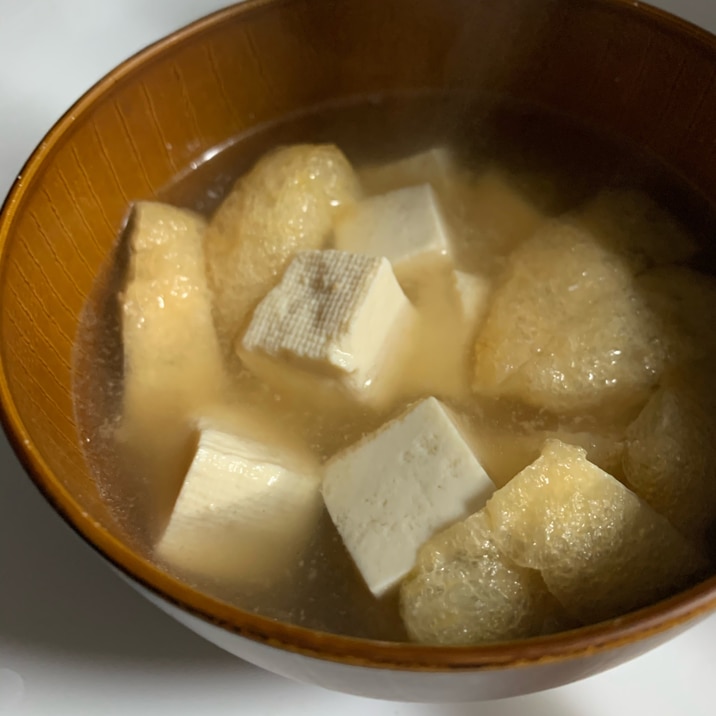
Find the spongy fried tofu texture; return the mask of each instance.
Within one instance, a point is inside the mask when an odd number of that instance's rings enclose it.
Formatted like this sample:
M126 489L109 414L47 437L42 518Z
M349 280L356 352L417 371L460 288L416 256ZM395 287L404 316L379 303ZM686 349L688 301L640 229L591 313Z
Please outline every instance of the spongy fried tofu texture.
M230 352L234 340L257 303L277 282L286 266L299 250L322 248L330 237L335 215L359 197L360 187L351 165L341 151L333 145L293 145L272 151L260 159L250 172L239 180L223 202L209 223L204 242L207 261L209 283L214 295L214 315L220 339L225 350Z
M120 296L124 350L124 391L125 413L145 410L153 401L171 401L180 411L201 398L202 394L217 394L222 384L223 369L211 316L210 296L207 288L202 243L205 221L193 212L154 202L140 202L135 207L130 222L128 275L126 284Z
M644 402L664 368L667 353L663 323L635 285L630 261L599 244L590 233L570 223L555 221L548 224L513 252L501 281L494 291L488 314L476 342L473 388L483 395L511 398L558 413L583 412L609 405L611 411L630 408Z
M675 365L708 359L716 353L716 279L712 276L681 266L661 266L640 274L637 279L638 287L654 310L664 322L669 338L669 363Z
M652 396L626 432L624 459L624 473L630 487L685 534L701 540L716 521L716 382L710 374L713 365L705 365L697 363L688 365L684 373L672 373Z
M697 539L703 538L716 521L716 385L713 369L713 356L716 349L716 281L712 277L682 266L662 266L643 273L638 278L639 286L650 303L663 319L670 337L669 369L662 378L659 386L627 430L623 463L625 478L632 488L683 532Z
M148 485L147 512L155 516L154 523L162 524L180 487L193 416L221 397L226 385L226 376L211 313L211 299L206 280L202 241L206 221L192 212L159 203L141 202L135 206L129 225L129 261L126 284L120 296L124 358L124 376L121 436L146 469L136 478Z
M415 566L401 585L400 600L401 616L410 638L417 642L450 645L469 645L483 642L523 638L553 631L565 622L561 607L549 593L538 571L516 565L499 550L492 536L489 519L482 510L434 536L421 547Z
M479 429L473 430L473 441L487 472L498 487L502 487L517 474L539 457L542 447L547 439L557 439L569 444L585 448L589 461L621 480L624 448L624 432L627 426L595 426L591 429L579 429L572 426L555 426L554 429L532 428L519 429L514 426L504 426L492 424L488 421L480 425Z
M539 570L549 590L573 617L585 623L597 622L655 602L693 581L708 565L697 549L646 503L622 484L587 460L583 449L550 439L545 444L540 457L494 494L485 507L493 529L494 540L504 554L520 566Z

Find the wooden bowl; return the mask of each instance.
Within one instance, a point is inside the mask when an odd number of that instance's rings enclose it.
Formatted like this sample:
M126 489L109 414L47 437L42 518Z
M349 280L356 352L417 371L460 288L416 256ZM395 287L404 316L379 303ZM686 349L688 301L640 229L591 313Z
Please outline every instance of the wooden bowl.
M478 90L545 106L641 145L669 165L709 200L716 200L716 91L716 40L705 32L642 4L610 0L316 0L251 0L192 24L127 61L95 86L57 123L28 161L5 203L0 221L0 393L3 424L30 477L67 522L152 601L200 634L233 653L277 673L333 689L372 697L419 701L460 701L510 696L561 685L619 664L668 640L716 608L716 578L645 609L597 625L548 637L469 648L442 648L366 641L321 633L259 617L215 600L168 576L139 554L105 505L84 460L73 412L71 371L73 344L79 315L97 273L112 248L130 201L154 197L175 175L230 138L295 111L328 101L409 90L452 89Z

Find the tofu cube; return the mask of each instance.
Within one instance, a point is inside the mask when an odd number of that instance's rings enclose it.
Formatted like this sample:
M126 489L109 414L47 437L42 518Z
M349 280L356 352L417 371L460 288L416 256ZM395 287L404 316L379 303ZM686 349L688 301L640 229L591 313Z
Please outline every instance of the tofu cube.
M409 327L413 309L397 281L387 259L338 251L301 251L289 266L281 281L258 306L238 348L239 354L246 364L269 382L296 387L295 375L312 376L337 382L358 398L369 401L387 357L397 360L390 349L399 343L404 330Z
M384 256L390 261L399 279L409 279L414 273L436 261L444 262L450 258L452 251L449 230L441 212L436 194L430 185L423 184L419 186L405 188L363 200L340 217L335 228L335 245L337 249L375 256Z
M398 583L414 566L419 547L437 532L481 508L495 487L469 446L448 409L433 397L422 401L363 440L331 459L325 466L322 494L329 514L367 585L376 596L380 596Z
M353 203L361 194L358 179L346 157L334 144L293 144L267 152L251 169L238 180L211 218L203 242L209 286L214 297L213 314L222 349L228 354L232 351L237 337L246 325L255 306L273 286L298 251L322 248L330 237L335 216Z
M358 170L359 180L368 194L381 194L408 186L412 186L429 183L440 195L443 191L448 191L456 177L456 170L453 159L448 149L444 147L436 147L380 165L369 165Z
M195 453L167 525L155 548L155 556L172 569L235 584L269 585L296 566L312 534L321 510L318 469L309 458L292 450L208 428L201 431Z

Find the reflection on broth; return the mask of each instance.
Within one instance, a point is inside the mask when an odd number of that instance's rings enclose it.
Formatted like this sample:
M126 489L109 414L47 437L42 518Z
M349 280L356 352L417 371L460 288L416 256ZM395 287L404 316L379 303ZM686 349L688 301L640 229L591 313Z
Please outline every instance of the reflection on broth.
M564 629L636 609L695 581L710 571L708 535L716 521L716 404L709 366L716 350L713 332L716 283L690 266L713 270L713 257L697 241L715 230L712 209L666 168L616 141L530 106L483 106L476 98L425 94L322 108L242 136L166 188L158 203L138 204L83 314L75 351L76 410L86 454L105 498L142 552L195 587L250 611L322 630L369 638L458 644L522 637ZM582 606L590 579L608 587L594 609ZM635 549L630 529L648 535L660 551ZM564 549L549 541L560 533Z

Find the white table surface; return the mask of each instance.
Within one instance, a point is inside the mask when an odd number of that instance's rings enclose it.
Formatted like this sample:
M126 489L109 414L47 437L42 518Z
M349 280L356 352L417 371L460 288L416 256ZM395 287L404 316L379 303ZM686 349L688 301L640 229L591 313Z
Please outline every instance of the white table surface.
M383 715L586 716L647 713L651 716L713 716L716 712L716 615L670 643L618 669L561 689L505 701L447 706L405 704L364 700L294 683L262 671L223 652L184 629L133 592L53 513L24 475L5 439L0 435L0 714L10 716L149 715L300 714L349 716L368 712ZM4 196L23 162L55 119L87 88L120 61L152 41L202 15L228 4L219 0L0 0L0 197ZM716 0L658 0L654 3L716 32Z

